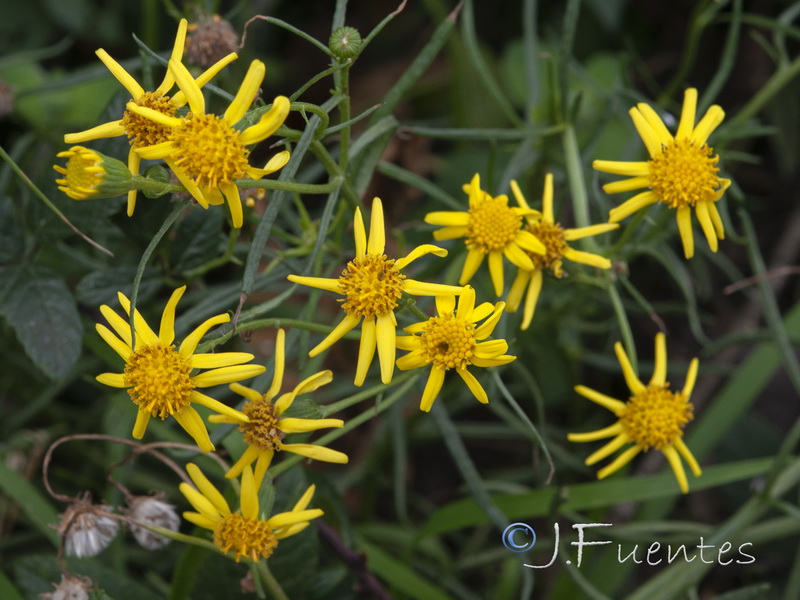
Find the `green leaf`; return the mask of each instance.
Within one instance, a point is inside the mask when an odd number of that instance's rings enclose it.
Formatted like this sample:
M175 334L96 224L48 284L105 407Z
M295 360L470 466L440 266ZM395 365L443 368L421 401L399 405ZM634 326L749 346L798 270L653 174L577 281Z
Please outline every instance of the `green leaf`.
M0 264L6 264L11 263L19 258L24 247L24 243L19 223L10 197L4 195L0 197L0 238L3 242L0 246Z
M44 267L23 265L9 267L0 274L0 313L14 330L25 351L37 366L50 378L57 380L65 377L80 355L83 328L74 299L63 280L53 271Z
M6 600L24 600L24 596L5 574L4 572L0 571L0 597Z
M361 540L360 545L367 555L367 564L368 570L374 573L408 596L417 600L446 600L450 597L448 593L419 575L407 565L407 562L398 560L382 550Z
M76 287L76 297L80 303L90 307L96 308L103 304L112 305L117 305L117 292L121 292L130 298L132 291L132 285L136 272L136 268L132 266L120 266L94 271L85 276ZM153 297L161 289L161 283L155 269L146 269L140 286L138 299L141 302Z
M217 257L221 254L221 247L224 243L221 233L225 220L224 210L193 210L178 226L175 238L171 243L169 255L170 263L175 271L184 272L196 268Z
M57 523L59 519L56 511L50 503L36 487L19 473L8 468L4 461L0 461L0 487L6 495L19 505L22 510L38 530L56 546L59 544L60 538L58 534L51 526ZM0 597L5 598L1 593Z

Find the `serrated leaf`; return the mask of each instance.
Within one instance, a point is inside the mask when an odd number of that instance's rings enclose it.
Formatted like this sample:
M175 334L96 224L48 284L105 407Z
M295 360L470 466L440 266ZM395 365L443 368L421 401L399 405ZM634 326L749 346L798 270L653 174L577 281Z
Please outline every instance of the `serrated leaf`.
M9 267L0 273L0 314L7 320L29 357L49 377L56 380L64 378L80 356L83 329L74 298L64 282L55 272L44 267L23 265Z
M170 263L175 271L183 272L196 268L221 255L220 248L222 240L221 233L225 220L225 211L218 209L211 209L207 210L195 209L184 219L179 224L176 235L170 246Z
M117 301L117 292L120 291L130 298L132 294L132 286L136 271L136 266L122 266L95 271L82 278L76 288L76 297L80 303L90 307L96 308L103 304L115 305ZM139 288L138 302L143 303L156 294L160 288L161 284L155 269L146 269Z

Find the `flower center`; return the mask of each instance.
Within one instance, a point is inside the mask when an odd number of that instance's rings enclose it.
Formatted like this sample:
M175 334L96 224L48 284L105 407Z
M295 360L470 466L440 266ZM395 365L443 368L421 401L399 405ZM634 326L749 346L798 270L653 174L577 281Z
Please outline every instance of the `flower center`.
M241 411L250 418L249 422L240 424L239 428L247 444L261 450L279 450L284 433L278 428L278 419L272 402L262 397L258 402L247 402Z
M453 315L447 315L439 317L435 316L430 318L421 336L422 346L427 356L427 362L433 362L435 366L446 370L454 368L461 370L466 368L474 354L476 344L474 324Z
M673 208L693 207L697 202L714 200L715 193L722 184L716 173L720 170L716 167L719 157L713 153L713 149L705 144L698 146L690 139L674 140L674 141L663 146L661 154L650 160L650 187L659 201Z
M81 147L76 149L66 163L66 172L64 176L67 184L65 185L81 197L77 199L87 199L95 190L96 186L103 182L105 171L99 166L102 161L101 157L90 150Z
M556 277L561 277L563 273L561 266L563 255L568 247L564 237L564 229L558 224L553 224L541 221L527 225L527 230L540 240L545 247L546 251L544 255L528 252L528 255L531 259L535 267L540 269L547 268L551 269Z
M625 411L618 417L628 437L638 446L647 451L651 447L660 450L672 444L674 440L682 436L683 427L693 418L693 406L684 394L671 392L667 384L662 386L649 385L642 391L628 400Z
M248 558L255 562L271 556L278 542L271 529L265 521L246 518L238 514L232 514L219 520L214 529L214 544L224 552L233 551L237 562L242 558Z
M397 305L402 293L402 281L406 278L394 265L395 259L387 259L386 255L367 254L363 257L354 259L347 264L339 279L339 286L346 298L342 306L346 313L368 318L372 318L389 314Z
M229 184L235 179L244 177L247 172L249 151L239 142L239 133L213 114L194 115L190 113L184 120L183 125L173 130L171 140L176 145L175 160L176 165L182 168L199 186L215 189L222 184Z
M194 386L190 378L191 366L188 360L175 350L175 346L151 345L136 350L127 361L123 376L124 383L129 387L128 392L132 400L141 408L162 419L180 412L190 404L190 395Z
M508 199L503 196L492 198L487 194L484 200L469 210L470 216L466 231L467 244L476 247L486 253L492 250L504 249L508 244L514 241L520 229L521 217L515 213L513 209L508 206Z
M125 110L121 124L127 135L132 146L139 148L150 146L168 141L170 132L168 127L154 122L135 113ZM138 99L133 101L136 105L154 110L171 117L175 114L176 108L170 101L169 96L158 95L154 92L147 92Z

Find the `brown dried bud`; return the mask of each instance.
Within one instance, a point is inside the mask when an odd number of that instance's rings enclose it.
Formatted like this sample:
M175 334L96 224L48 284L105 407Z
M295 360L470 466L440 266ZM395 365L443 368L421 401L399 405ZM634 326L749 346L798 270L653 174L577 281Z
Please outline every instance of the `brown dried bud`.
M186 43L186 58L189 63L205 68L209 67L229 54L238 50L238 37L231 24L218 15L214 15L209 19L189 26L190 33Z
M180 519L173 506L165 502L163 494L158 494L154 496L138 496L128 500L129 507L125 512L128 517L140 523L177 531L180 524ZM129 523L128 526L139 544L146 549L155 550L168 544L171 540L161 535L150 531L144 527L135 523Z
M68 556L89 557L97 555L109 545L118 532L118 521L104 514L111 512L114 508L104 505L94 505L87 494L72 503L61 515L61 522L55 527L64 540L64 551Z
M88 600L89 594L92 590L94 586L90 578L83 576L76 576L69 574L62 574L61 580L59 584L52 584L55 588L54 592L39 594L40 600Z

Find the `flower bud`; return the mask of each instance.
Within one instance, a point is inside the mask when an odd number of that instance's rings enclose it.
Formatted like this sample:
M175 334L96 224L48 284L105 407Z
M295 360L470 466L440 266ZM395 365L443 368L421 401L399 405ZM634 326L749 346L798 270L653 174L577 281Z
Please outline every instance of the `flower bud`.
M354 59L360 52L362 44L362 39L359 32L354 27L344 26L334 30L329 39L329 48L338 59Z
M61 516L61 520L56 529L64 540L64 550L67 555L81 558L94 556L98 554L108 546L116 535L118 530L118 521L104 514L113 511L112 507L104 505L94 505L87 495L73 502Z
M140 523L177 531L180 523L180 519L173 506L163 501L164 496L160 494L155 496L138 496L129 500L129 508L125 511L128 517ZM129 523L129 527L138 543L147 550L155 550L169 543L171 539L150 531L141 525L134 523Z
M57 180L58 188L71 198L75 200L81 200L101 198L112 198L125 194L132 189L131 174L127 166L122 162L90 149L80 146L74 146L68 150L58 153L58 158L67 158L66 168L54 164L53 168L64 177Z

